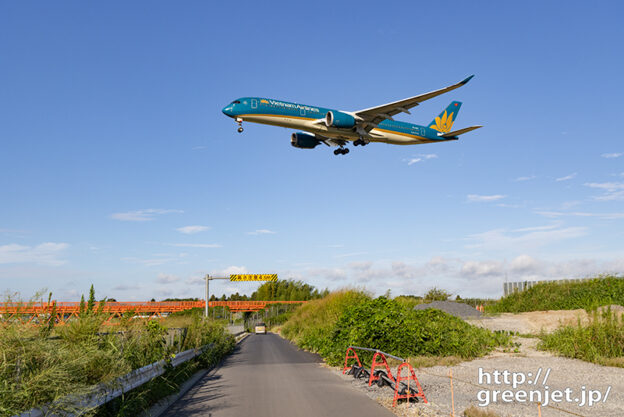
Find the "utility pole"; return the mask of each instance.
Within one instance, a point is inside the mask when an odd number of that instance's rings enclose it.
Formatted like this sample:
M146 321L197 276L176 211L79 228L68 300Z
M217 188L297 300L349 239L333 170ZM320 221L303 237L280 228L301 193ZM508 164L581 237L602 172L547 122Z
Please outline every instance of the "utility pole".
M207 319L208 318L209 306L209 301L210 297L209 290L209 281L217 279L225 280L229 280L231 278L227 277L212 277L208 274L204 277L205 283L205 308L204 315Z
M208 318L209 310L209 286L210 276L211 275L207 274L204 279L205 279L205 310L204 314L206 318Z

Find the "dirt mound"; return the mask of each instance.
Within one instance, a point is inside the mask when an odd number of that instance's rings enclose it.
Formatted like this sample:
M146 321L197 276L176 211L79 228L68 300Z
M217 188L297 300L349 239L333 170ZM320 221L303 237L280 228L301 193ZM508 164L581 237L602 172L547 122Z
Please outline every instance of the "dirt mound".
M474 308L466 304L458 302L446 301L435 301L430 303L424 304L420 304L414 307L415 310L424 310L430 308L438 309L452 315L463 319L472 318L478 318L482 316L482 313Z
M560 310L540 311L520 313L503 313L497 316L480 320L467 320L472 324L492 330L503 330L517 332L523 334L537 334L541 331L549 333L561 326L568 325L576 325L580 319L582 324L586 324L589 320L589 316L584 309L578 309L576 310Z

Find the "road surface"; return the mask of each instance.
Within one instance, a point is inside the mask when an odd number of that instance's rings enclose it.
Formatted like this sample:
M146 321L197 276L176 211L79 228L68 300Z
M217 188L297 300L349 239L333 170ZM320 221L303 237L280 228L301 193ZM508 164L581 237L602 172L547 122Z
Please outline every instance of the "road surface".
M352 388L329 370L320 366L320 357L297 349L294 345L274 334L258 335L252 334L242 341L224 363L204 376L194 387L168 409L164 415L168 417L189 417L193 416L218 417L395 417L392 413L360 392Z

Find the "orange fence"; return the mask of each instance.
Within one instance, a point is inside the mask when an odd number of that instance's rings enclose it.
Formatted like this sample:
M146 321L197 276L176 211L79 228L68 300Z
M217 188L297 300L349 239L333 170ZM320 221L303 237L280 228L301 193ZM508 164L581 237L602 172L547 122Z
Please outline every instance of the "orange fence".
M0 316L5 319L15 319L26 323L47 321L56 307L56 319L57 323L63 323L72 317L78 316L80 312L80 302L40 302L38 303L0 303ZM172 313L187 310L193 308L205 308L205 301L182 301L178 302L105 302L102 306L96 301L94 309L110 315L107 322L128 312L132 312L136 316L140 316L148 318L155 318ZM262 310L269 304L298 304L305 303L305 301L209 301L209 307L228 307L231 312L250 312Z

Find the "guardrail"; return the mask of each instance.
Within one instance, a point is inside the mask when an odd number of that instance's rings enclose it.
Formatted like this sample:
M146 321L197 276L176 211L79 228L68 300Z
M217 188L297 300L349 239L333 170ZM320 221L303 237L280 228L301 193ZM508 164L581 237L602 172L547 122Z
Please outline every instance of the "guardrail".
M79 410L87 410L96 408L114 399L131 390L140 386L165 373L168 364L174 367L176 367L200 355L207 350L212 348L214 344L210 344L197 348L188 350L177 354L169 361L161 360L133 371L110 382L96 385L93 389L91 393L80 396L68 396L56 402L56 405L63 405L64 407ZM50 406L46 406L39 408L32 409L14 417L44 417L59 416L54 411L57 407L53 404ZM72 417L77 414L63 412L63 417Z

